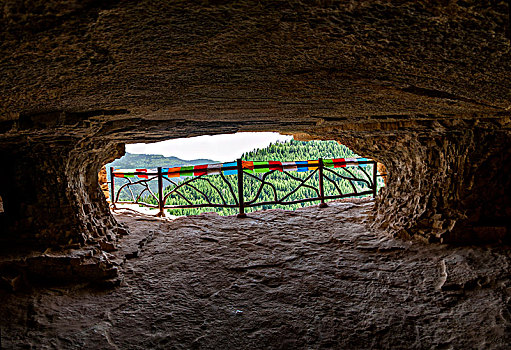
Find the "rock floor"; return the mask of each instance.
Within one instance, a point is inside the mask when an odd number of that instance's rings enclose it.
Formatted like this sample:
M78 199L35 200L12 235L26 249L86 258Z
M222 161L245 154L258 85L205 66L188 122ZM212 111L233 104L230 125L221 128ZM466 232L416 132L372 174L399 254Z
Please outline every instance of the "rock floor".
M337 202L324 209L313 207L292 211L273 210L251 213L247 219L206 214L166 221L126 211L115 216L130 228L130 235L123 238L116 254L124 276L121 286L104 290L83 286L39 288L23 293L1 292L0 321L2 348L167 349L392 349L431 348L443 349L476 348L508 349L511 342L511 282L509 268L511 257L509 247L453 247L400 241L369 230L367 225L373 203L347 203Z

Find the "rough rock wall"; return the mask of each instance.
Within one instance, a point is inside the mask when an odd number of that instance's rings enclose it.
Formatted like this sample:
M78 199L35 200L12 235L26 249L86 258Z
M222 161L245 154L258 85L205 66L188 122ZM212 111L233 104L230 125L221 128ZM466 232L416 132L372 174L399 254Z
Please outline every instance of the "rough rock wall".
M364 154L369 154L386 165L388 175L388 184L379 194L375 209L374 226L393 234L408 239L413 237L432 242L471 243L496 241L509 239L511 216L511 184L509 175L511 154L511 134L505 130L498 130L488 126L484 127L467 127L463 129L431 133L418 130L397 135L362 138L355 133L339 133L336 128L325 128L316 134L339 139L344 143Z
M391 174L389 185L377 201L376 225L406 238L414 235L432 241L437 241L465 243L503 240L509 229L511 203L510 198L511 188L508 174L510 170L509 163L511 156L511 141L509 133L475 129L455 133L424 138L402 137L384 142L390 150L398 150L384 158Z
M281 131L343 141L361 153L384 163L390 169L389 184L377 203L376 223L392 234L423 237L432 241L444 238L454 240L501 238L509 231L503 222L509 218L509 151L511 103L511 47L506 32L509 27L509 5L501 1L425 1L399 2L372 0L362 1L287 2L218 1L201 3L153 1L99 3L95 1L48 1L43 3L28 1L3 3L0 36L0 164L14 172L1 172L0 192L6 209L0 231L3 241L46 246L81 243L107 238L116 231L97 183L97 172L102 164L123 152L114 145L125 143L241 131Z
M0 237L3 248L8 248L15 242L24 246L43 247L62 247L77 246L93 242L95 238L112 236L116 225L111 217L103 195L97 186L97 173L98 165L121 155L124 148L113 148L107 144L86 145L67 140L61 140L57 142L37 142L32 144L26 141L9 148L0 147L0 161L6 168L0 175L0 190L5 202L5 213L0 218ZM104 158L106 153L112 158Z
M110 186L108 182L108 177L107 173L106 166L103 166L99 172L98 175L98 182L103 193L108 202L109 198L110 200Z

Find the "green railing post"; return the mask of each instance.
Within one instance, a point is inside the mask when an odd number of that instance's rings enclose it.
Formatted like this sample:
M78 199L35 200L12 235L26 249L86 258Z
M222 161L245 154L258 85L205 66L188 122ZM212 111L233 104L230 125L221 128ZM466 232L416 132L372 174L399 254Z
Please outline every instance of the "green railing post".
M242 159L237 159L237 164L238 186L238 196L239 212L237 215L238 218L246 218L247 216L244 211L244 201L243 180L243 176Z
M164 212L163 193L163 184L162 171L162 167L157 167L158 173L158 204L159 212L156 216L162 217L164 216Z
M115 194L114 175L114 168L112 167L110 167L110 181L111 199L111 205L112 209L116 209L115 202Z
M319 171L319 183L320 197L321 203L319 204L319 208L325 208L329 206L325 203L325 202L323 178L323 159L321 158L318 159L319 165L318 167Z

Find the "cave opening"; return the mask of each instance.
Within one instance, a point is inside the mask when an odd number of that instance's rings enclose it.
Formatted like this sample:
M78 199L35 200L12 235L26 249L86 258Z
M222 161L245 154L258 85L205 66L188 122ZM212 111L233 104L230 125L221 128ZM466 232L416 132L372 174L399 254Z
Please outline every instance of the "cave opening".
M362 157L346 146L336 141L304 139L303 135L288 136L273 132L242 132L233 134L206 135L188 138L174 139L153 143L127 144L125 156L104 165L98 175L99 185L111 208L133 210L151 215L173 217L196 215L207 212L213 212L223 216L234 215L245 218L245 213L261 210L274 209L293 210L307 206L316 205L326 207L328 201L355 201L363 199L374 198L381 187L385 186L388 174L384 165ZM243 171L236 170L238 160Z
M393 1L109 1L2 1L0 87L0 192L5 212L0 214L0 283L15 291L26 277L40 276L41 280L89 282L117 279L119 287L110 292L52 289L23 296L0 294L0 347L75 348L467 348L510 348L511 253L505 243L511 236L511 64L509 1L443 0ZM207 214L170 220L124 220L111 212L104 196L109 186L98 186L98 169L125 154L125 144L241 131L276 131L292 134L307 133L305 139L340 140L360 155L383 162L389 171L388 185L362 210L339 210L352 204L296 211L249 211L247 220ZM482 246L452 247L439 243L477 244Z

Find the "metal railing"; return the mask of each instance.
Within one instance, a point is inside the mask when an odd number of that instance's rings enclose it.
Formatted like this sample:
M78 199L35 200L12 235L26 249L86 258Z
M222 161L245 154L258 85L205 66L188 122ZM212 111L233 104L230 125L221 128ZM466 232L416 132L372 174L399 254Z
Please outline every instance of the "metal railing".
M245 208L269 205L287 205L306 202L319 201L320 208L328 206L324 201L349 197L369 195L376 196L377 192L377 171L376 162L364 158L319 159L315 160L288 162L252 162L239 159L235 162L228 163L168 168L116 170L110 167L111 205L115 210L117 204L136 204L159 209L158 216L164 216L164 209L198 208L210 207L215 208L238 208L238 217L246 217ZM270 175L276 172L282 173L296 181L298 185L286 193L279 194L275 186L269 179ZM256 194L247 200L245 196L244 179L248 178L259 184ZM221 202L213 202L206 193L195 185L199 182L206 182L217 195ZM182 192L185 187L191 188L202 196L202 203L195 203ZM289 199L301 188L306 188L312 191L315 195L307 198ZM225 185L222 190L209 179L209 175L218 175ZM352 191L343 191L335 179L334 175L339 179L347 181L350 185ZM273 200L261 200L260 196L265 186L269 188L269 192L273 194ZM172 205L166 204L171 196L180 198L187 204ZM115 178L124 178L128 181L116 191L115 186ZM237 175L237 192L232 184L226 177L230 175ZM330 194L325 194L325 181L331 184L336 193ZM292 174L291 171L310 172L304 179ZM130 200L118 200L122 190L129 194ZM318 187L307 183L318 173ZM144 194L158 204L152 204L144 202ZM157 180L157 191L150 187L150 182ZM132 190L133 186L141 186L142 190L136 193ZM355 165L359 171L355 172L347 168ZM372 165L372 171L368 172L364 169ZM192 177L187 180L177 181L184 177Z

